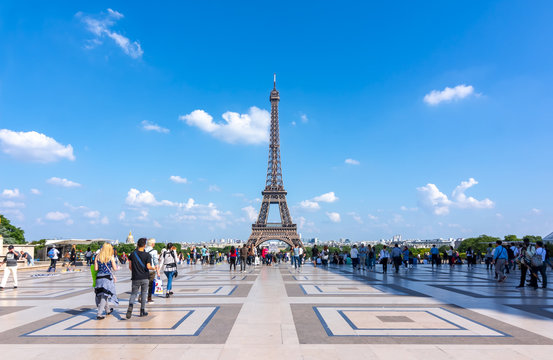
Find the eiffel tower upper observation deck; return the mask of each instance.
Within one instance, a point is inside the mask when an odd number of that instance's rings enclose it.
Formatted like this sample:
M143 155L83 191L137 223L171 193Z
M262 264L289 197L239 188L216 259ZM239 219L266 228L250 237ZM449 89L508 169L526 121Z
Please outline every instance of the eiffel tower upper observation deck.
M298 234L296 224L293 224L286 201L286 197L287 193L284 188L282 173L280 153L279 126L278 104L280 100L280 96L278 90L276 90L276 74L274 80L274 87L270 94L271 110L271 120L269 154L265 188L262 192L263 198L258 218L256 223L252 225L252 233L249 238L248 245L252 245L257 246L266 241L271 240L281 240L292 246L297 245L303 246ZM268 223L269 210L271 204L277 204L279 209L280 222L272 223Z

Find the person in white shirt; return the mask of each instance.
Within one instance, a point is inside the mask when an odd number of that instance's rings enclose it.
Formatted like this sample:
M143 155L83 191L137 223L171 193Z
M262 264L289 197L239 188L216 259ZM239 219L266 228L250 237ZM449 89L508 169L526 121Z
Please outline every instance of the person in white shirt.
M531 277L530 286L536 288L538 287L538 279L537 274L540 273L542 278L542 288L547 288L547 284L546 265L545 261L546 257L546 250L543 246L543 241L536 241L536 248L534 256L537 257L541 257L541 265L534 265L535 260L531 260L531 268L533 273Z
M153 288L153 283L157 273L158 278L160 277L159 262L159 256L158 251L154 247L157 240L153 238L147 239L147 245L144 251L150 255L152 259L151 264L153 270L150 270L149 275L149 284L147 304L152 304L153 302L152 298Z
M380 252L379 256L379 260L383 267L383 273L386 274L387 272L387 266L389 261L390 255L388 251L386 246L383 246L383 248Z
M358 264L358 252L357 245L354 244L350 251L350 255L352 262L352 266L354 271L357 270Z

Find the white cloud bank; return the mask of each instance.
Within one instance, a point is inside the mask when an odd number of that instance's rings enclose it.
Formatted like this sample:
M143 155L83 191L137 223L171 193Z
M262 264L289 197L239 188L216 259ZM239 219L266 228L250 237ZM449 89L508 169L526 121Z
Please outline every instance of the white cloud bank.
M68 219L69 219L70 215L68 213L64 213L57 211L53 212L49 212L45 215L45 219L52 221L62 221Z
M443 102L449 102L462 99L474 94L474 90L473 86L469 85L468 86L463 84L464 85L458 85L453 88L447 87L442 91L434 90L429 93L425 95L423 101L431 106L435 106Z
M300 202L300 206L302 209L311 210L319 210L320 208L320 202L332 203L338 200L339 199L335 194L334 192L330 192L317 196L310 200L305 200Z
M147 190L141 193L138 189L131 188L128 192L126 199L126 203L131 206L137 207L150 206L166 206L183 208L190 209L196 205L194 199L190 198L186 203L182 203L174 202L168 200L164 200L158 201L152 193Z
M102 13L95 16L91 16L85 15L81 12L76 13L76 17L81 19L82 22L86 25L86 29L94 35L95 37L87 42L86 48L91 49L101 44L103 39L107 37L111 39L122 49L124 53L135 59L141 58L143 54L143 51L139 42L135 41L131 42L131 40L120 33L111 30L111 29L119 19L123 18L125 16L118 12L108 8L106 13Z
M266 143L269 139L269 133L270 115L268 111L253 106L249 110L248 114L241 114L234 112L226 111L222 116L224 122L214 122L213 117L203 110L195 110L189 114L180 116L179 119L185 122L190 126L196 127L203 131L208 133L217 138L231 144L237 143L254 144Z
M147 120L143 120L141 123L142 129L148 131L153 131L161 133L168 133L171 131L170 130L159 125L148 121Z
M46 182L53 185L71 188L72 187L79 187L82 185L78 183L64 178L53 177L47 180L46 181Z
M0 147L3 152L20 160L44 163L54 162L62 159L75 160L73 149L71 145L64 146L52 138L35 131L25 132L16 132L6 129L0 129Z
M425 186L417 188L419 198L419 202L423 208L431 211L437 215L445 215L450 212L450 208L473 209L493 208L495 204L493 201L487 198L482 200L478 200L465 194L465 191L478 183L475 179L471 178L467 181L464 181L454 189L450 198L439 190L436 185L430 183Z
M249 220L253 222L257 220L257 213L253 206L250 205L243 208L242 209L247 215Z

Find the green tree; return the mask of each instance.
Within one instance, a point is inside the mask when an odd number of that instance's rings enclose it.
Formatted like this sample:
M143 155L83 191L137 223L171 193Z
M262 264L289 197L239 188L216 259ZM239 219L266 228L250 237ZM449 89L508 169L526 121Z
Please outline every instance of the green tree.
M462 241L458 249L459 252L465 252L470 246L473 251L481 253L485 251L489 243L495 244L496 240L501 240L497 237L493 237L486 235L481 235L476 238L468 238Z
M524 240L528 239L531 243L535 243L537 241L541 241L542 239L542 237L541 236L527 235L523 237L523 241Z
M504 240L504 242L510 243L515 242L519 242L522 240L516 237L518 236L514 235L505 235Z
M15 226L11 225L10 221L1 214L0 215L0 235L2 235L5 244L22 244L26 243L24 235L24 230Z

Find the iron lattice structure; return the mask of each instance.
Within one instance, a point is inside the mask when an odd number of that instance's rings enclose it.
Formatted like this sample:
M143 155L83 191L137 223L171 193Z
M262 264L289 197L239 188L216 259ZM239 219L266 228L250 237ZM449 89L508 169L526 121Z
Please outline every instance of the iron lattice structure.
M297 232L297 226L292 221L287 204L286 197L287 193L284 188L283 183L280 153L279 126L278 105L280 98L279 93L276 89L276 78L273 89L270 94L271 112L271 123L269 153L266 183L265 188L262 192L263 198L259 214L256 222L252 226L252 232L248 241L248 245L258 246L262 243L269 240L280 240L292 246L296 245L303 246L300 238ZM268 223L269 210L271 204L278 204L280 219L280 223Z

